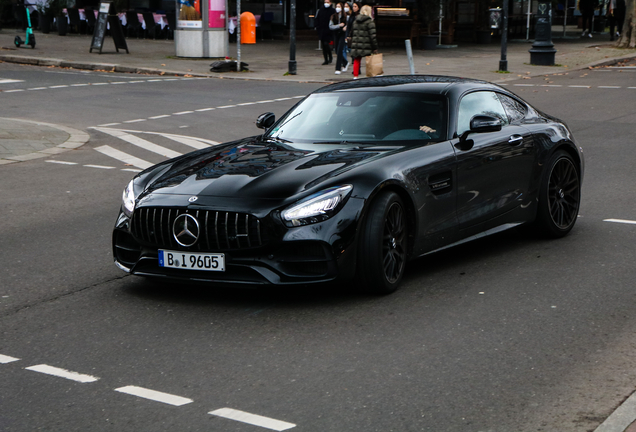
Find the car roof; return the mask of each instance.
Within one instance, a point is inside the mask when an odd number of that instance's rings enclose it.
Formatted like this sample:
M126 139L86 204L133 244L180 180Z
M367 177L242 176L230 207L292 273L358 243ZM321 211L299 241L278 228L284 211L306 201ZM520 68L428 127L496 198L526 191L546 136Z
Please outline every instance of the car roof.
M421 92L442 94L446 94L452 89L461 93L467 90L476 89L503 90L499 86L485 81L473 79L448 76L422 75L394 75L353 80L334 84L323 87L312 93L327 93L343 91L385 91L408 92Z

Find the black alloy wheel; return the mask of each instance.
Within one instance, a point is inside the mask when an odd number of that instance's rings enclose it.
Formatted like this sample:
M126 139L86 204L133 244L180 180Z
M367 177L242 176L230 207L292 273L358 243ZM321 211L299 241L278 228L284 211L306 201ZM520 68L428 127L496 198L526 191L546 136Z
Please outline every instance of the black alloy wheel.
M563 151L558 151L551 157L547 166L547 170L541 185L537 222L541 232L551 237L561 237L566 235L573 227L577 219L580 203L580 176L574 161L570 155Z
M395 192L386 192L378 196L372 203L364 223L362 235L358 252L358 284L363 291L376 294L388 294L395 291L400 283L403 276L407 258L408 229L405 210L401 199Z

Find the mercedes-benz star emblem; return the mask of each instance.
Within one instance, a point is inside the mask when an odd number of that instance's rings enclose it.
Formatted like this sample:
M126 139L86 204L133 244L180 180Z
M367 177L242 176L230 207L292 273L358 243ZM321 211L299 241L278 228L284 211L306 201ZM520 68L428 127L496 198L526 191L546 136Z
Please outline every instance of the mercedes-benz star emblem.
M188 201L192 203L196 201L197 201L198 197L197 196L193 196L189 198Z
M175 220L173 226L173 235L178 244L182 246L187 247L194 245L198 239L200 231L198 220L189 214L180 214Z

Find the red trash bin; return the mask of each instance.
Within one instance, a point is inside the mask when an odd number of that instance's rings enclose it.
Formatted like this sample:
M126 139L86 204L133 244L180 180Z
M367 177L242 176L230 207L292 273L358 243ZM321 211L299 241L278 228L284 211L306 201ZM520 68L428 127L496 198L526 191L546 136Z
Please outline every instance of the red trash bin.
M241 33L241 44L254 44L256 39L255 33L256 23L255 16L250 12L243 12L240 17Z

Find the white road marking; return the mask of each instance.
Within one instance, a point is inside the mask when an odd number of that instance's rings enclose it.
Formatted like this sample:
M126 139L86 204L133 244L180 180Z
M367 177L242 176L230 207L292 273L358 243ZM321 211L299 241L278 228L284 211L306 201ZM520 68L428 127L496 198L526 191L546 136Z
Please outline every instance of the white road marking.
M540 86L544 87L562 87L562 85L548 84L544 84Z
M140 387L134 386L127 386L115 389L115 391L132 395L176 406L181 406L193 402L193 400L186 398Z
M115 85L124 84L128 84L128 82L112 82L109 84Z
M182 111L184 112L173 113L173 115L181 115L193 113L195 111Z
M218 109L223 109L236 107L238 105L228 105L226 106L220 106L216 108Z
M102 132L125 141L139 147L152 152L170 158L174 158L183 154L158 145L151 142L119 130L102 128L96 127L95 129Z
M636 221L632 220L613 219L606 219L603 221L608 222L618 223L629 224L636 224Z
M110 83L99 82L101 83L91 83L91 85L96 86L104 85L108 85Z
M178 135L172 135L164 134L163 136L167 138L185 145L192 147L196 149L201 149L209 147L210 145L194 139Z
M11 83L24 82L24 80L8 79L0 79L0 84L6 84Z
M56 160L47 160L44 162L52 163L68 165L77 165L77 163L73 162L60 161Z
M95 150L105 155L121 161L125 163L142 169L142 170L154 165L154 164L138 158L116 149L106 145L99 147L95 148Z
M208 414L233 420L253 425L258 426L277 431L283 431L295 427L295 424L273 419L266 417L245 412L229 408L222 408L208 413Z
M103 169L114 169L115 167L110 166L106 166L98 165L86 164L88 165L84 165L84 167L96 168Z
M20 359L13 357L5 355L0 354L0 364L8 364L6 363L14 362L20 360Z
M78 84L71 84L71 88L72 87L89 86L91 84L87 83L82 83Z
M158 132L142 131L123 129L112 129L123 132L141 134L158 135L181 143L192 147L198 149L200 149L219 144L219 142L202 138L165 133Z
M23 89L14 89L10 90L4 90L2 91L6 93L13 92L21 92L26 90Z
M574 88L589 88L587 89L591 88L591 86L581 85L570 85L567 87Z
M137 173L143 171L139 169L125 168L126 169L121 169L121 171L126 171L133 172Z
M125 121L122 123L134 123L147 121L147 119L136 119L132 120Z
M42 364L25 368L25 369L46 374L68 379L71 380L82 383L87 383L97 381L99 378L93 376L82 374L51 366Z
M32 90L43 90L48 88L46 87L39 87L35 88L28 88L27 90L31 91Z
M598 86L598 88L605 89L619 89L623 87L619 86Z
M627 429L629 425L633 423L636 418L636 393L634 393L624 402L600 425L596 428L594 432L621 432Z
M205 109L200 109L194 110L197 112L202 112L214 110L217 108L203 108Z
M149 119L158 119L170 117L172 115L159 115L157 116L149 117Z
M121 124L122 123L111 123L107 124L99 125L100 127L104 127L113 126Z
M536 85L534 84L514 84L514 86L530 87L532 87Z

